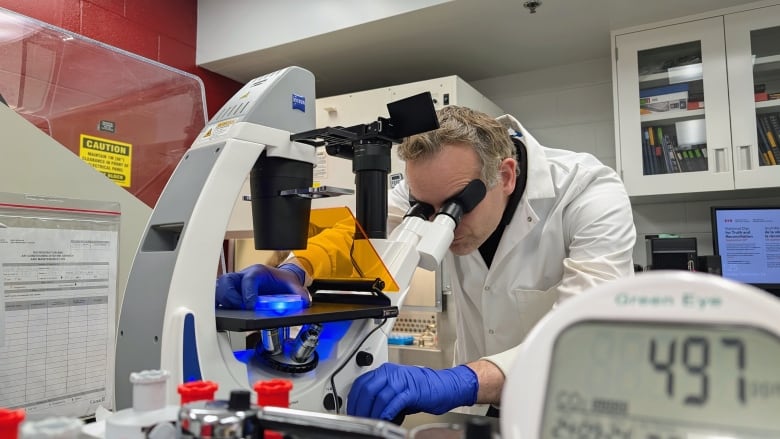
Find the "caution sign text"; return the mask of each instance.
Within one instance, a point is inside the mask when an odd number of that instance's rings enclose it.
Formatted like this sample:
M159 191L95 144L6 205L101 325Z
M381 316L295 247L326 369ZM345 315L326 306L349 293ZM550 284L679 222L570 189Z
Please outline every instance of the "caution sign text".
M132 148L131 144L101 138L82 134L80 140L79 156L83 160L105 175L119 185L123 187L131 187L131 170Z

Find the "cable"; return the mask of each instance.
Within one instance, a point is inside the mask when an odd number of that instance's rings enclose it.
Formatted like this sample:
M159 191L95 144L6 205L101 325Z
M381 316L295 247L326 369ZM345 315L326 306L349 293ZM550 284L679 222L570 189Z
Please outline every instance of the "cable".
M340 409L338 395L335 384L335 377L349 362L356 354L357 352L372 334L382 327L387 322L387 318L386 318L374 328L359 342L354 350L347 356L345 361L331 374L330 379L330 383L332 388L331 392L334 398L334 405L336 414L340 414Z
M355 244L355 238L353 237L350 250L350 259L353 267L361 278L365 277L365 276L361 268L357 262L354 256Z

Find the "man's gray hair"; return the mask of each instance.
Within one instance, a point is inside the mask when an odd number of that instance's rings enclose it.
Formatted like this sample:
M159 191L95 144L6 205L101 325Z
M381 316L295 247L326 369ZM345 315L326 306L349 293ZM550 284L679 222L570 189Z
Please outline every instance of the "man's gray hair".
M433 156L442 150L442 145L461 144L471 145L477 153L482 165L481 178L488 188L495 186L499 181L499 166L504 159L511 157L516 159L515 148L507 129L495 119L484 113L460 106L447 106L437 111L440 127L435 130L411 136L400 145L397 151L400 158L405 161L425 160Z

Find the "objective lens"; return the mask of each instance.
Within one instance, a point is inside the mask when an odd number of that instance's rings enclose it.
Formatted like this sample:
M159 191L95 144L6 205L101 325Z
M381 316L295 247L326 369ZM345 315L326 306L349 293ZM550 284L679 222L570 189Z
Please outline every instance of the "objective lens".
M264 350L274 355L281 353L282 351L284 339L283 336L283 331L278 328L274 328L270 329L265 329L261 331L261 340Z
M307 362L311 357L317 346L320 334L322 330L322 325L315 323L303 326L297 337L291 358L295 361L301 363Z

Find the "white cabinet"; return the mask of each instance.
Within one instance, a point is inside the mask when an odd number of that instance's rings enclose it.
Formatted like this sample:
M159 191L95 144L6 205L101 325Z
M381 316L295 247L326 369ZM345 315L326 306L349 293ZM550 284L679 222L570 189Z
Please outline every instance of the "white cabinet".
M739 189L759 187L780 187L780 96L780 5L732 14L725 16L726 48L728 56L729 94L731 115L735 187Z
M613 31L613 76L617 164L629 194L633 196L672 194L780 187L780 6L763 1L741 11L733 10L621 31Z

